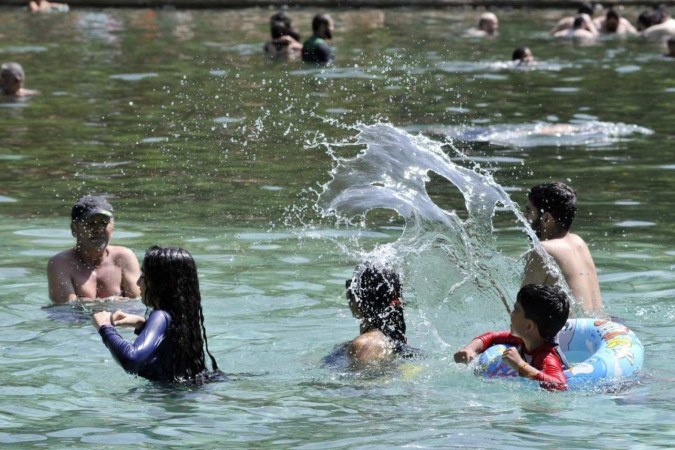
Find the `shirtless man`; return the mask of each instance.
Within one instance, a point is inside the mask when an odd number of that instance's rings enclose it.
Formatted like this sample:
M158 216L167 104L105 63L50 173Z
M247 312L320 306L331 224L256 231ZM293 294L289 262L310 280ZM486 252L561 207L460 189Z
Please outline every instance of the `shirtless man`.
M140 268L136 255L126 247L108 245L114 228L113 208L105 198L96 196L84 196L73 206L71 214L71 233L77 240L74 248L61 252L51 258L48 264L48 273L49 295L52 302L59 304L79 299L90 299L116 297L137 298L140 294L140 287L136 284L140 274Z
M610 7L604 16L594 19L594 24L601 34L615 34L620 35L633 34L631 35L637 34L637 30L633 26L628 20L622 17L618 11Z
M546 252L555 260L576 301L580 303L587 314L601 314L603 306L596 268L590 252L583 239L569 231L577 211L575 190L562 183L547 183L530 188L526 209L526 216ZM526 265L522 285L533 284L556 285L558 277L547 268L544 257L535 251L530 251Z
M557 38L561 38L585 40L593 39L598 35L598 31L595 26L591 18L586 14L580 14L575 17L572 27L553 34L553 37Z
M14 97L25 97L38 94L40 92L24 88L23 85L25 78L24 70L20 64L13 62L5 63L0 66L0 89L3 95Z

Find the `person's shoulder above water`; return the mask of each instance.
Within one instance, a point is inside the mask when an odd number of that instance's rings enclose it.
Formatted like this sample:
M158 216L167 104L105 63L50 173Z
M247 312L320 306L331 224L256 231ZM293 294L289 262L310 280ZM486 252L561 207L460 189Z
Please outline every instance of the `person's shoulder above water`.
M302 58L303 62L324 64L332 62L334 57L332 48L328 45L327 40L332 39L334 24L332 18L326 14L318 14L313 18L312 25L313 35L304 42L302 49Z
M302 48L302 44L296 40L300 35L292 29L290 23L290 19L286 16L280 16L281 12L273 16L270 22L270 31L272 40L267 42L264 47L265 53L270 57L276 59L292 59L301 53ZM278 20L272 20L277 16ZM282 20L284 18L288 19L286 21Z
M468 29L465 34L469 37L479 37L496 36L498 33L499 25L499 21L497 17L494 13L489 12L485 12L480 16L477 27Z
M588 14L580 14L575 17L571 28L559 31L552 35L557 38L578 39L594 39L598 34L598 30Z
M69 6L64 3L51 2L47 0L31 0L28 5L29 10L32 12L69 12Z

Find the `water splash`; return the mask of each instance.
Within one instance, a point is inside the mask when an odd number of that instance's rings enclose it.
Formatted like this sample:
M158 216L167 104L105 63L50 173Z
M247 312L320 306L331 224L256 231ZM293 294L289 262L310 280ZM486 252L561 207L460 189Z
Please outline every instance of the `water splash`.
M501 328L508 324L505 314L512 302L522 277L524 262L520 255L508 255L499 250L493 220L497 212L505 212L512 215L517 224L517 240L527 249L529 243L519 232L526 232L537 251L545 254L523 215L504 189L488 174L454 148L449 148L467 167L454 162L444 151L447 146L420 135L411 135L389 124L381 124L357 126L358 134L353 142L329 145L329 153L337 162L331 172L332 179L322 186L316 205L321 216L333 218L338 225L367 225L367 214L378 209L394 210L405 222L401 235L395 242L381 245L370 251L355 252L360 259L387 260L401 268L407 286L421 305L423 319L436 336L447 336L473 326L467 318L481 325L471 332L481 331L490 320ZM430 171L451 183L460 193L467 211L461 218L457 211L443 209L432 200L425 186L431 181ZM355 145L365 149L353 158L341 158L336 153L341 146ZM468 333L464 330L456 336L466 339Z

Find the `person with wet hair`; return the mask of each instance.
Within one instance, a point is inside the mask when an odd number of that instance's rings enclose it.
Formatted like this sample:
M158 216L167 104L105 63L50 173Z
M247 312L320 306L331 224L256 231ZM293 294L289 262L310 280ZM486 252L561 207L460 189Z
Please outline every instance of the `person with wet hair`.
M10 62L0 65L0 88L3 95L13 97L24 97L38 94L38 91L27 89L23 87L25 79L25 74L21 64L14 62Z
M589 17L593 16L595 10L595 6L589 2L583 2L578 7L576 15L564 17L558 21L554 27L550 30L550 34L553 35L562 31L568 30L572 28L574 23L575 18L579 15L584 14L588 15Z
M279 22L283 25L283 35L289 36L300 43L301 37L298 31L293 28L291 19L289 15L283 9L270 17L270 27L271 29L273 24L277 23L277 27Z
M529 65L534 63L534 57L532 52L529 47L519 47L514 50L512 54L512 60L518 65Z
M141 293L136 283L140 274L138 259L132 250L122 246L110 245L115 225L113 207L105 197L88 195L79 199L72 207L71 214L70 230L76 242L74 247L58 253L49 260L47 268L49 297L53 303L58 304L79 300L137 298Z
M571 28L563 30L552 35L556 38L579 39L584 40L593 39L598 35L598 31L589 15L585 14L580 14L575 17Z
M313 17L312 25L313 35L304 42L302 50L302 60L308 63L323 64L327 64L332 62L334 58L333 50L326 41L332 39L334 24L333 20L329 15L321 13Z
M540 184L531 188L527 196L526 217L545 251L551 256L559 268L559 272L547 267L545 255L541 255L533 249L528 253L522 285L537 284L556 285L562 276L569 287L575 300L581 304L586 314L602 315L603 303L596 268L591 253L583 239L570 231L577 211L577 201L576 192L570 187L560 182Z
M543 389L554 391L567 390L567 381L564 372L566 361L556 342L556 335L563 327L568 319L570 307L569 298L561 288L542 285L524 285L520 290L510 318L511 322L510 331L494 332L485 333L475 338L468 344L453 355L456 363L468 363L488 348L497 344L514 345L503 352L502 360L516 371L519 376L538 381Z
M633 34L637 34L637 31L630 22L621 16L618 10L613 8L609 8L604 16L595 19L594 23L600 34L615 34L620 35Z
M346 296L351 313L360 323L359 335L350 341L338 347L325 361L336 359L336 355L346 355L350 361L358 363L371 363L388 360L397 355L405 357L414 356L415 351L407 345L406 326L404 315L404 307L400 277L389 265L365 262L357 266L352 277L346 281Z
M271 22L271 32L272 40L266 43L264 47L264 51L270 58L277 59L284 59L289 60L294 58L302 52L302 44L288 34L288 27L283 21Z
M218 372L217 363L209 351L204 322L196 263L189 251L176 247L151 246L146 252L142 266L142 273L138 280L143 303L152 310L147 317L130 314L118 310L113 313L104 311L92 315L92 321L116 361L128 372L155 381L179 382L184 381L198 381L206 375L205 348L210 358L213 372ZM133 326L138 337L133 343L123 339L117 330L118 326Z
M667 39L670 36L675 36L675 20L670 17L670 13L668 9L665 5L658 5L652 10L651 14L645 24L649 26L642 30L641 35L647 39L663 41Z
M496 36L498 33L499 25L499 21L497 17L494 13L488 12L484 12L480 17L476 28L471 28L466 31L466 35L470 37L477 37Z

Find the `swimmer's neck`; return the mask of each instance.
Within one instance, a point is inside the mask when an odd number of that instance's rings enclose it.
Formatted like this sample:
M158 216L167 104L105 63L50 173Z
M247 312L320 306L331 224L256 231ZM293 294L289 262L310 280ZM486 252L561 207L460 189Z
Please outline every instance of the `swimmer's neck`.
M561 239L566 237L569 233L569 230L562 230L557 228L549 230L545 230L541 239L542 241L549 240Z
M522 341L523 340L525 352L531 354L535 350L547 342L542 337L538 335L536 336L521 337Z

